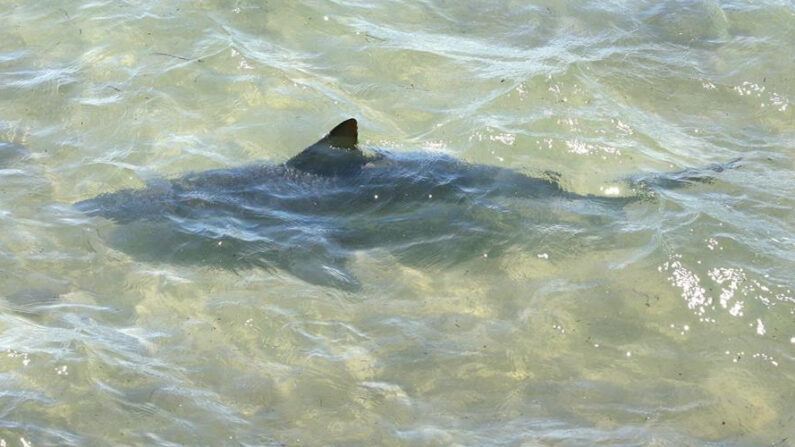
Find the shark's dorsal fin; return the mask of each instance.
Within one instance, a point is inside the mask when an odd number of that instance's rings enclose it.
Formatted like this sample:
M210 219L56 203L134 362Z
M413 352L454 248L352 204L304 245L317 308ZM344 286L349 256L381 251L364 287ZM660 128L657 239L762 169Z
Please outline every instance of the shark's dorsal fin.
M339 124L328 133L320 142L325 140L330 146L347 149L358 149L356 148L358 141L358 125L356 119L351 118Z
M318 175L345 175L359 172L368 159L357 147L358 139L358 127L356 119L351 118L335 126L329 133L320 140L289 160L286 165L292 168Z

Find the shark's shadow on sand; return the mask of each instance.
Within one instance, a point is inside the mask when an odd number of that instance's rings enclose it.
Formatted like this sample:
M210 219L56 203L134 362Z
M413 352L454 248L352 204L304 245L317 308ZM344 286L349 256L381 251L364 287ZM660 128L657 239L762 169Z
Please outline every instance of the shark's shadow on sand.
M359 289L359 281L344 267L355 250L386 249L402 263L425 267L444 267L478 256L493 256L511 248L533 246L541 241L566 241L573 244L604 243L605 226L621 224L624 205L645 198L653 188L672 188L713 179L711 175L735 164L713 165L705 168L633 178L629 183L636 193L629 197L606 197L576 194L562 189L555 174L533 177L495 166L469 164L445 155L422 153L392 153L378 150L365 152L357 147L357 122L352 118L336 126L330 133L283 164L259 164L194 173L175 179L156 182L144 189L130 189L104 194L75 204L76 208L92 216L101 216L120 224L107 236L110 245L144 261L204 265L236 270L251 267L285 271L310 283L350 290Z

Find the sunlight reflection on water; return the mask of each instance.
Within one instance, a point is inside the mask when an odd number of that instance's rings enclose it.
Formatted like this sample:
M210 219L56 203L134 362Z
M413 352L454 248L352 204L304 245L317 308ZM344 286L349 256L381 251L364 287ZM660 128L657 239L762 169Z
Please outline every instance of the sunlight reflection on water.
M554 2L470 4L350 1L270 3L210 0L196 3L12 2L3 9L0 35L0 289L0 444L11 446L110 444L383 445L785 445L794 425L795 301L793 291L793 60L785 50L794 46L792 7L773 1ZM120 233L114 222L79 214L68 205L107 192L156 184L197 171L285 161L344 118L358 117L363 145L402 154L419 150L554 180L575 193L619 197L632 193L626 181L632 175L700 167L741 157L738 168L721 172L713 182L665 192L609 212L597 204L546 204L515 198L428 214L428 235L445 240L444 223L501 215L490 223L509 241L499 247L444 245L457 262L441 263L438 247L400 257L384 241L353 252L346 266L363 286L356 292L312 285L275 268L220 269L212 265L228 246L203 247L208 263L181 263L157 254L173 254L183 240L151 227ZM141 259L111 244L113 233L149 253ZM443 203L440 193L428 190L426 203ZM387 187L372 199L387 202ZM147 234L158 242L141 245Z

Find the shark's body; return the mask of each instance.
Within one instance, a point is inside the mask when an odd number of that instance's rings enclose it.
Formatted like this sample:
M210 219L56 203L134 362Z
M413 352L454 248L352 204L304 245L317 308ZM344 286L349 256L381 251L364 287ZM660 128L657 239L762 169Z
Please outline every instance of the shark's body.
M560 237L588 236L580 222L591 219L615 219L623 206L639 197L598 197L571 193L560 187L554 174L537 179L503 167L470 164L440 154L375 152L367 155L357 148L357 124L353 118L335 127L328 135L284 164L255 164L238 168L206 171L152 185L145 189L118 191L77 203L76 207L90 215L102 216L138 229L116 235L115 243L127 251L144 258L215 265L231 268L255 266L283 269L308 282L355 290L360 284L343 266L353 250L384 247L406 262L433 264L453 263L472 256L497 252L516 244L530 218L534 228L555 225ZM692 170L646 179L652 183L668 182L677 187L680 183L707 178L704 172L722 170L716 166L703 170ZM505 206L513 200L533 200L532 207Z

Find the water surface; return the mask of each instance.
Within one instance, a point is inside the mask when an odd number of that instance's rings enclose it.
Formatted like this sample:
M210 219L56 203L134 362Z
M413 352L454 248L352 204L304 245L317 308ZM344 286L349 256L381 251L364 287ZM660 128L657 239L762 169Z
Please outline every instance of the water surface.
M0 348L0 444L12 446L79 445L428 445L573 446L788 445L795 437L795 220L793 202L795 8L788 1L545 1L531 2L371 1L31 2L11 0L0 11ZM579 194L601 194L625 187L621 180L632 174L695 167L742 157L741 168L722 173L714 183L661 192L652 200L628 205L607 224L587 221L587 238L513 228L523 240L494 257L473 253L452 265L403 263L384 249L359 250L349 266L363 286L354 292L314 285L278 270L218 268L134 257L109 242L116 223L75 213L70 204L103 193L206 169L233 167L256 161L281 163L347 117L359 118L363 144L396 152L429 151L534 175L558 171L566 189ZM509 204L533 217L532 201Z

